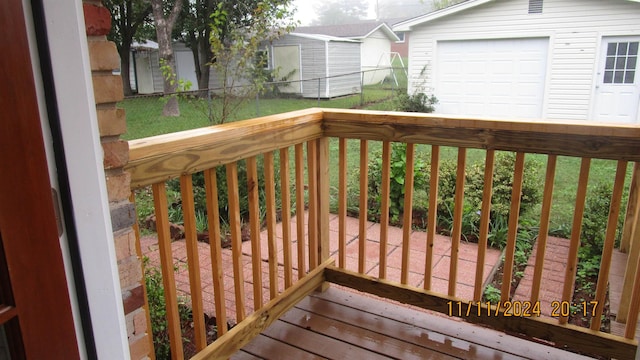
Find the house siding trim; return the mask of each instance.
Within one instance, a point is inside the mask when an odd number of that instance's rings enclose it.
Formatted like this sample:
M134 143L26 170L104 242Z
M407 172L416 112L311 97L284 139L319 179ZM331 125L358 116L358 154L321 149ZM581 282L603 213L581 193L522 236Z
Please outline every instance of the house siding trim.
M459 9L445 17L436 18L420 23L414 19L412 23L411 40L409 47L409 92L415 91L420 80L418 76L423 66L428 66L428 76L425 83L427 90L438 96L438 90L434 88L436 72L433 68L436 62L438 41L457 40L479 40L548 37L550 43L544 94L543 117L552 119L575 120L588 120L594 118L593 104L595 100L600 49L603 37L614 36L640 36L640 4L623 0L603 2L595 0L582 0L578 9L575 1L563 0L546 0L543 14L528 14L528 0L479 1L468 3L475 8L465 11ZM410 21L393 29L398 30L409 25Z

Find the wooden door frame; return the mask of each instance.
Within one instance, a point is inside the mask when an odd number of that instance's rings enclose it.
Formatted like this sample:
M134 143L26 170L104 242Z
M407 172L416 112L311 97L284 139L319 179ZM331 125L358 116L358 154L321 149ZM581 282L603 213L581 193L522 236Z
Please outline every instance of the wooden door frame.
M4 24L0 41L1 67L9 75L5 79L0 95L0 106L5 114L0 122L0 226L12 288L14 302L25 351L26 358L74 359L80 356L61 246L59 237L41 125L36 87L32 71L29 44L21 0L0 1L0 23Z

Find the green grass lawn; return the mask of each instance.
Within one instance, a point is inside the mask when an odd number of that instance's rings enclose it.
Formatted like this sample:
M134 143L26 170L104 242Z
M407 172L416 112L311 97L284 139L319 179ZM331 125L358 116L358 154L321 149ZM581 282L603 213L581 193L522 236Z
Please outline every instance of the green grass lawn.
M164 103L156 96L125 99L118 105L126 110L127 124L127 132L122 138L129 140L202 127L211 125L208 119L210 107L215 114L220 108L220 101L215 99L210 102L205 99L188 100L183 98L179 99L181 115L177 117L168 117L162 116L162 110ZM393 91L391 87L385 84L366 87L362 96L358 94L327 100L296 98L274 98L248 99L239 104L239 110L232 114L231 121L247 119L314 107L333 108L359 108L362 100L365 109L383 109L390 110L392 106L390 100L393 95Z

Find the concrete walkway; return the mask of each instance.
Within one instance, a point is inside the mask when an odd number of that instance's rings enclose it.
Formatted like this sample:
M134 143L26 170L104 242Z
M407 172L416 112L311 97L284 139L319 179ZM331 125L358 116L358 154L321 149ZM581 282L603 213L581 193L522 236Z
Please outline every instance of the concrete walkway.
M477 244L461 241L459 251L456 296L464 300L472 300L476 266ZM434 245L433 272L431 291L447 294L451 251L451 238L437 235ZM410 239L409 274L409 285L423 287L426 250L426 233L422 231L412 231ZM205 312L212 315L215 313L210 251L209 244L198 242L201 281ZM399 282L401 270L402 228L389 227L387 254L387 279ZM172 253L177 268L175 275L178 290L186 302L190 293L185 240L172 241ZM367 231L366 274L377 277L379 269L379 250L380 224L367 222ZM236 319L234 286L233 282L231 249L223 249L222 257L223 269L230 269L224 273L225 296L228 321L232 322ZM347 225L346 268L356 271L358 262L358 239L359 219L348 217ZM247 315L253 311L253 298L251 252L251 242L243 242L243 267L245 283L245 310ZM267 233L265 229L261 234L261 245L263 294L263 302L268 302L269 293ZM152 266L159 266L159 254L156 236L142 236L141 243L143 255L148 256ZM278 280L279 293L284 290L282 224L278 224L276 230L279 269ZM338 215L330 215L330 255L337 258L338 242ZM500 251L488 247L485 258L484 271L485 282L500 259ZM292 248L292 259L295 279L298 266L296 253L298 244L296 236L296 217L291 220Z

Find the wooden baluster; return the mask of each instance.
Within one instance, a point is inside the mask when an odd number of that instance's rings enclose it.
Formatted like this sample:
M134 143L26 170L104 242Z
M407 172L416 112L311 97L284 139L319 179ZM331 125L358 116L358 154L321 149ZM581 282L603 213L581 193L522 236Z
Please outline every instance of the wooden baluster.
M223 335L227 330L225 294L223 275L222 257L221 256L222 251L220 235L220 220L218 200L218 189L217 185L216 168L204 171L206 200L207 204L207 214L209 230L209 240L213 281L215 311L217 331L219 336Z
M202 288L200 276L200 269L197 234L196 224L195 207L193 195L193 187L191 175L182 175L180 178L180 183L184 224L190 289L191 305L192 306L195 346L198 351L202 350L207 346L204 319L202 292Z
M508 224L507 244L506 245L503 276L502 280L501 297L501 302L509 301L511 286L511 279L513 274L515 250L517 238L517 233L519 218L519 214L524 168L524 163L525 153L517 152L516 157L513 183L512 188L510 212Z
M591 330L599 330L605 302L606 293L608 285L612 256L615 244L615 239L622 196L627 167L627 161L618 160L614 184L603 248L602 258L598 276L598 280L596 288L596 295L595 300L598 301L598 305L595 309L592 319L591 324Z
M233 267L236 309L236 318L238 323L242 321L245 317L245 307L244 302L245 298L242 253L241 224L240 215L237 163L226 164L226 171L229 211L229 222L231 233L231 240Z
M536 262L534 272L533 283L531 297L531 303L539 302L539 296L547 241L548 237L550 217L553 193L555 175L557 159L557 155L549 155L548 157L545 182L542 206L539 232L537 242Z
M329 191L329 139L325 137L316 140L317 155L317 159L316 163L317 169L316 173L317 177L318 199L318 221L317 225L318 231L318 247L314 249L318 254L317 256L319 260L320 264L329 259L330 246L329 227L329 202L330 198ZM320 289L324 290L329 286L326 281Z
M365 274L366 256L366 244L367 240L366 235L368 207L368 144L367 140L360 140L360 172L359 193L360 197L359 208L359 235L358 239L359 243L358 272Z
M478 250L476 268L476 275L474 287L474 300L481 302L484 278L484 264L488 241L489 228L493 185L493 177L495 157L495 151L491 149L486 152L484 179L483 195L480 218L480 224L478 244Z
M438 195L439 171L439 159L440 147L436 145L432 145L431 150L430 188L427 230L427 241L425 265L424 290L430 290L431 286L431 277L433 265L433 250L436 233L437 217Z
M631 261L635 262L636 270L634 276L633 288L631 292L631 297L626 321L625 332L624 336L628 339L634 339L635 337L640 308L640 257L633 258L629 257L627 261ZM637 244L634 246L638 246Z
M456 188L454 198L454 223L452 233L452 242L450 262L450 267L448 285L448 294L451 296L455 296L457 281L457 268L460 239L462 235L462 225L464 193L466 160L466 148L458 148L458 155L456 181Z
M635 162L634 164L631 183L629 193L628 203L620 245L620 251L626 253L630 251L632 238L634 232L639 218L638 213L640 209L640 193L639 189L640 185L640 162ZM635 274L635 271L631 272Z
M347 140L344 138L339 138L339 171L338 210L339 231L338 244L338 265L341 269L346 267L346 235L347 199Z
M317 150L315 141L309 141L307 144L307 168L309 187L309 218L308 222L309 252L309 266L310 270L315 269L319 264L316 250L318 247L318 231L317 227L318 223L318 203L317 164Z
M640 218L640 199L638 186L640 185L640 163L636 162L633 169L632 181L629 195L629 199L621 244L621 251L628 250L628 259L635 259L640 257L640 226L637 225ZM629 312L630 303L632 299L631 294L633 290L636 271L637 262L632 260L628 260L625 271L620 304L616 318L616 322L626 322ZM629 215L630 212L634 214Z
M278 262L277 255L278 251L277 247L275 230L276 222L275 195L274 168L274 160L272 152L266 152L264 156L265 189L266 195L266 214L268 250L268 254L270 293L270 299L275 298L278 294L279 290L278 279Z
M407 143L406 148L406 159L405 184L403 219L403 236L402 259L401 283L406 285L408 282L410 248L410 239L412 228L412 211L413 195L414 173L414 162L415 146L411 143Z
M133 228L135 235L135 250L138 257L142 259L143 255L142 250L140 239L140 229L138 215L134 214L135 218L134 221ZM142 283L144 303L144 311L149 315L150 313L148 291L145 280ZM129 198L129 201L135 206L136 199L135 192L131 191ZM147 316L146 317L147 329L152 329L152 325L150 316ZM154 347L152 336L148 336L148 341L149 349L153 349ZM142 274L146 274L145 268L146 266L144 260L141 265Z
M298 279L302 279L305 275L306 271L305 248L306 243L304 227L305 213L304 179L304 153L302 144L295 144L295 165L296 187L296 219L297 241L298 274Z
M281 193L281 219L282 231L283 253L284 277L285 289L289 288L293 282L292 258L291 249L292 244L291 239L291 208L290 185L289 148L284 148L279 151L280 169Z
M390 182L390 161L391 143L388 141L384 141L382 145L383 150L382 155L381 192L380 224L380 239L379 274L380 279L386 279L386 270L388 238L389 214Z
M168 323L168 327L167 331L169 335L170 345L172 354L176 354L175 358L182 358L183 350L181 328L178 307L171 242L169 227L168 208L167 203L165 182L152 184L154 202L160 259L166 309L166 315Z
M251 252L253 283L254 311L261 308L263 303L262 292L262 259L260 238L261 226L259 196L259 184L257 166L257 161L256 157L251 157L246 160L247 170L248 203L249 207L249 224L250 230Z
M574 213L571 235L569 251L565 275L562 299L563 302L571 303L573 287L577 268L578 254L583 217L585 206L587 188L591 159L589 158L582 158L579 176ZM561 316L559 319L559 324L566 324L569 318Z

